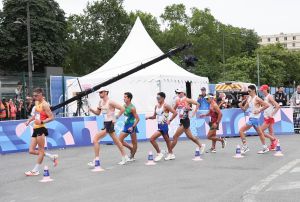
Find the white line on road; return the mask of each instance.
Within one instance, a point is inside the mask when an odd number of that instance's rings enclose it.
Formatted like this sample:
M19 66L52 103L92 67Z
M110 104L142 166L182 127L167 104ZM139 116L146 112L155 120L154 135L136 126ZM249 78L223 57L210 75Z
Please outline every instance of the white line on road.
M255 200L255 195L259 193L262 190L268 185L272 182L271 181L275 179L281 175L285 173L297 164L300 163L300 159L295 159L284 166L277 170L273 173L250 188L250 189L243 193L242 197L242 201L245 202L254 202Z
M300 189L300 181L296 181L294 182L290 182L283 184L276 184L271 187L265 191L278 191L285 190Z
M296 167L289 172L291 173L295 173L300 172L300 167Z

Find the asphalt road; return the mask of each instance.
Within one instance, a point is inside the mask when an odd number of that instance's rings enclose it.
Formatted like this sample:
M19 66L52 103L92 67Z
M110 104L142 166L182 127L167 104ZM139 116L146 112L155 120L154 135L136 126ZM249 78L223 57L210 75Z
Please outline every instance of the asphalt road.
M53 150L49 152L60 154L59 166L54 168L49 160L45 159L44 164L49 165L51 177L55 181L47 183L41 183L42 175L34 177L26 177L23 172L31 169L35 163L35 157L26 153L9 154L0 156L0 202L33 201L107 201L138 202L145 201L149 202L164 201L220 201L224 202L247 201L289 201L300 201L300 152L299 147L300 135L279 136L284 157L273 157L274 151L263 155L255 154L261 148L258 137L248 137L250 152L242 159L234 159L236 145L240 143L240 138L229 138L226 149L221 149L219 143L216 154L203 154L203 161L193 162L195 146L191 141L180 141L175 149L176 160L170 161L163 161L154 166L146 166L148 150L154 151L149 142L139 143L137 161L124 166L116 165L120 159L120 155L115 145L101 145L101 163L105 171L94 173L88 168L87 164L93 157L92 147L69 148L62 150ZM210 144L209 140L202 140L209 148ZM161 148L166 148L164 143L160 142Z

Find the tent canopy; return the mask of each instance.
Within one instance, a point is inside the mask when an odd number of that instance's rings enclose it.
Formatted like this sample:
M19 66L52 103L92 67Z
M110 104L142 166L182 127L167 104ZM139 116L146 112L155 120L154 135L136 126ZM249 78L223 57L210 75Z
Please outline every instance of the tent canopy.
M179 66L170 59L167 58L118 81L108 86L110 90L110 97L117 101L122 102L123 97L123 93L129 91L133 93L135 102L141 102L141 105L139 106L140 112L144 112L149 111L151 105L151 111L153 110L153 106L156 102L155 97L157 92L164 91L169 99L174 95L174 90L179 87L185 88L187 81L192 83L191 87L191 91L194 99L198 94L201 87L208 87L208 78L195 75L187 71ZM140 19L138 17L129 35L117 53L106 63L102 67L78 79L82 86L92 87L102 82L134 68L155 58L164 54L154 42L145 29ZM79 86L77 81L71 80L67 82L68 88L67 90L69 98L74 96L74 92L80 91ZM96 104L99 100L98 95L89 95L89 102Z

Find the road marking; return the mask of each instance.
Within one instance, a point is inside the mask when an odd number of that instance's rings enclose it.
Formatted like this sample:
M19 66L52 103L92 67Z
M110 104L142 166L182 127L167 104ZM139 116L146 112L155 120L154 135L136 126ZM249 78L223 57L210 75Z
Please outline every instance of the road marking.
M292 173L300 172L300 167L296 167L289 172Z
M297 164L300 163L300 159L295 159L284 166L277 170L273 173L253 186L245 192L243 193L242 197L242 201L245 202L254 202L255 200L255 195L257 194L273 181L275 179L281 175L285 173Z
M294 182L289 182L284 184L280 184L274 185L265 191L280 191L285 190L300 189L300 181L296 181Z

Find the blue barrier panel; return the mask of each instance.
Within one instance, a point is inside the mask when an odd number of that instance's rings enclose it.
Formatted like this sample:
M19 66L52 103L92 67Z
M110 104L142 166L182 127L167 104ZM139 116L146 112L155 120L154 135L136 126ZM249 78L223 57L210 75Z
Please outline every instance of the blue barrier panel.
M66 147L91 145L94 136L103 126L103 116L90 116L88 117L56 118L55 120L47 124L46 124L49 131L49 135L47 138L47 148L62 148ZM29 146L31 135L33 130L32 125L27 127L24 124L25 120L21 120L17 121L6 121L0 122L0 154L22 151L27 151ZM223 114L222 122L220 124L220 129L217 133L218 135L227 136L238 136L239 128L248 120L248 116L239 109L227 109L222 110ZM293 115L292 109L288 108L283 108L275 116L275 121L274 130L275 134L294 134ZM197 116L191 119L191 130L193 134L203 138L205 138L209 128L208 123L210 118L199 118L200 113L205 113L208 111L198 111ZM157 125L155 121L149 122L146 123L144 114L140 114L140 121L138 125L139 132L138 136L138 140L141 141L147 140L156 130ZM120 117L115 125L116 134L119 135L124 125L124 117ZM180 121L175 119L170 126L170 136L172 137ZM111 143L112 141L108 134L100 143ZM256 134L253 128L247 134L251 135ZM260 122L263 123L263 118L261 115ZM128 136L126 140L131 140Z

